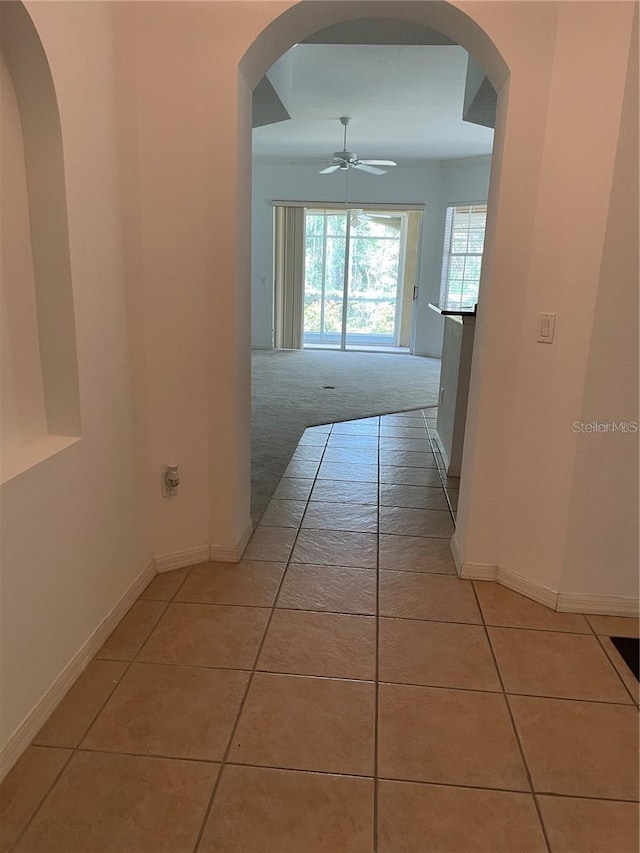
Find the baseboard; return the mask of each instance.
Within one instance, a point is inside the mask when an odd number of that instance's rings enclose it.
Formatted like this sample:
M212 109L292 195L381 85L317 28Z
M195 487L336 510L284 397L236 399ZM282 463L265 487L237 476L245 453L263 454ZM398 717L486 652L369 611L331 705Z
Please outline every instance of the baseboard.
M5 777L52 713L103 644L106 639L130 608L155 574L154 564L152 560L138 576L130 587L89 638L53 682L32 710L0 750L0 781Z
M556 610L566 612L575 612L638 618L640 607L640 602L638 598L592 594L568 593L559 593Z
M462 561L458 544L454 534L450 544L451 550L458 573L461 578L473 580L495 581L512 590L553 610L565 612L634 617L638 618L640 607L640 599L617 596L573 593L559 593L552 589L503 567L481 564L466 563Z
M459 576L461 576L461 572L463 563L456 537L454 533L450 542L450 548L456 569Z
M551 609L557 609L558 593L550 588L529 579L512 571L502 567L498 567L496 579L504 586L533 600Z
M431 433L432 438L436 446L438 451L442 457L443 463L444 461L445 471L449 466L449 459L441 439L436 428Z
M494 581L498 579L498 566L487 564L478 564L462 562L458 570L459 576L464 579Z
M504 586L552 609L556 609L557 593L549 588L502 567L486 564L463 563L458 571L461 578L473 580L496 581Z
M431 432L432 437L443 460L445 471L448 476L457 477L461 477L461 466L457 465L452 465L443 445L442 441L436 429Z
M235 547L231 547L210 545L209 550L209 559L212 561L236 563L240 561L253 532L253 525L250 519L247 524Z
M208 561L209 559L209 545L199 546L155 557L154 562L155 570L158 574Z

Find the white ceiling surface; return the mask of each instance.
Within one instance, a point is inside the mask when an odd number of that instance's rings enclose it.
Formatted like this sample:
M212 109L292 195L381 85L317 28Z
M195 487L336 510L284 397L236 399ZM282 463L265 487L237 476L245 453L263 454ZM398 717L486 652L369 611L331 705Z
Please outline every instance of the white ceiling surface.
M253 132L253 151L256 159L328 160L333 152L342 149L343 129L338 120L343 114L353 117L348 132L347 147L361 158L378 158L411 161L426 159L451 159L491 154L494 130L462 121L462 113L468 54L462 47L443 45L415 46L298 44L284 55L268 71L268 77L291 116L291 120L256 128Z

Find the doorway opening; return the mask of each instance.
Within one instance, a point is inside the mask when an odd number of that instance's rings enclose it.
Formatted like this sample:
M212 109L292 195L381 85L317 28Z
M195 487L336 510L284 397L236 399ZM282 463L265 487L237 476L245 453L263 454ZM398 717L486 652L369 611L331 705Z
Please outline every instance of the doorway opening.
M409 22L389 40L388 19L355 19L345 33L346 21L302 38L270 66L254 92L253 147L252 342L253 347L254 447L266 447L271 461L275 443L264 434L264 416L257 417L256 399L262 395L260 363L328 356L332 361L331 376L312 369L305 390L317 387L316 401L340 400L340 374L348 371L344 353L367 350L411 353L425 362L439 359L442 322L428 307L438 301L442 271L442 251L447 205L487 200L495 115L477 113L488 82L465 49L451 38ZM350 144L363 158L389 156L398 166L380 178L326 164L335 145L335 119L347 111L354 116ZM278 252L291 277L299 280L293 296L283 292L278 273ZM409 220L414 211L418 222L414 270L409 271ZM280 210L287 211L288 249L279 244L277 219ZM421 406L438 405L438 388L419 401ZM373 367L365 386L375 389L380 378ZM260 453L254 452L254 488L260 465ZM370 23L379 34L375 41L362 29ZM286 418L278 406L278 430ZM302 399L290 394L298 410Z

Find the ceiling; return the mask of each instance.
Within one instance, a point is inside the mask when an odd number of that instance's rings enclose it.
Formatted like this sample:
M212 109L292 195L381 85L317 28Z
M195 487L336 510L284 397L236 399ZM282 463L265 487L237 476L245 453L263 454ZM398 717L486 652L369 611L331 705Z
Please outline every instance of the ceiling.
M448 44L305 44L296 45L276 62L268 72L268 79L284 107L280 119L288 114L290 118L253 129L254 156L259 159L310 160L328 160L333 152L342 149L343 129L338 120L343 114L353 117L348 133L348 148L362 158L395 159L398 163L428 159L452 159L491 154L493 130L462 120L468 54L461 46Z

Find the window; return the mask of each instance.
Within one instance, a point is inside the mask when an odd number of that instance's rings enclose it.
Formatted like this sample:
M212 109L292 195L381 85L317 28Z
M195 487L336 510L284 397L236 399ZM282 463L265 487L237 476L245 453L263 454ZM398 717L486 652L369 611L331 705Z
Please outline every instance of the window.
M473 308L477 302L479 289L487 210L486 204L448 205L446 214L444 248L440 296L440 305L449 309Z

